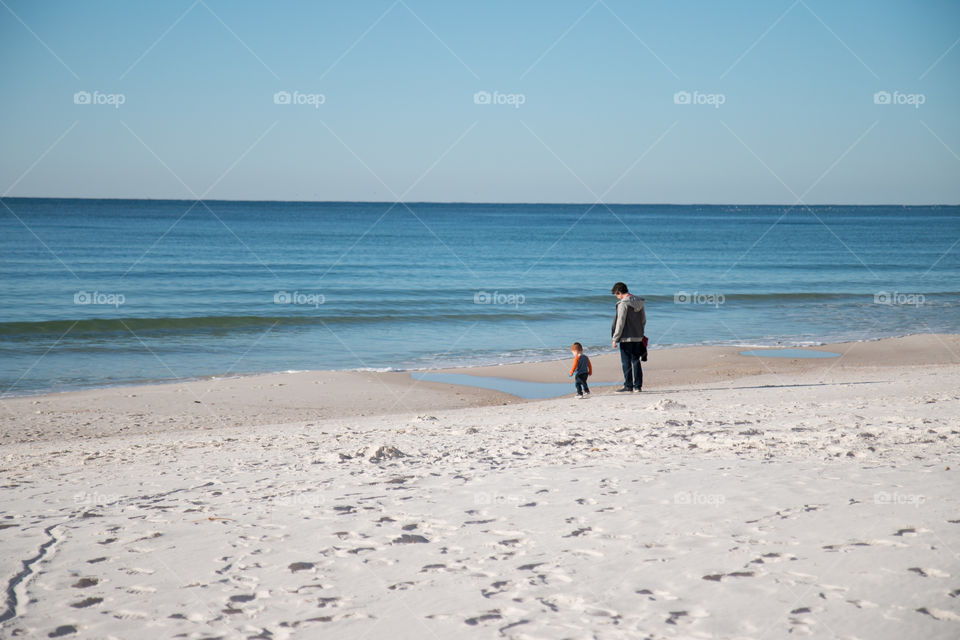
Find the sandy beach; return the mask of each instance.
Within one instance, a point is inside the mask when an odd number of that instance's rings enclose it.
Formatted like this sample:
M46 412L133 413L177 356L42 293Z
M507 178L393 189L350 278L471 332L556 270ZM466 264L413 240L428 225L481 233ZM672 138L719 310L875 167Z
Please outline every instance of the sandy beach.
M601 387L585 402L567 397L534 401L469 387L412 381L405 373L292 373L84 391L3 400L3 511L0 532L6 599L0 632L5 637L452 638L767 638L795 636L854 638L955 638L960 632L960 507L955 476L960 446L960 335L917 335L904 338L816 347L843 355L829 360L740 357L735 346L652 350L643 393L621 396ZM567 382L565 361L471 369L470 374L546 382ZM613 354L596 357L594 382L617 381L619 362Z

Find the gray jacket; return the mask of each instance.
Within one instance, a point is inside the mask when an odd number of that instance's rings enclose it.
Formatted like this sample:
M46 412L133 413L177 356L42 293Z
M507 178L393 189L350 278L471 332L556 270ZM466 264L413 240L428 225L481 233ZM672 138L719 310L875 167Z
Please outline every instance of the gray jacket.
M618 301L616 307L617 313L611 329L613 342L640 342L644 336L646 319L644 305L644 299L630 294L625 298Z

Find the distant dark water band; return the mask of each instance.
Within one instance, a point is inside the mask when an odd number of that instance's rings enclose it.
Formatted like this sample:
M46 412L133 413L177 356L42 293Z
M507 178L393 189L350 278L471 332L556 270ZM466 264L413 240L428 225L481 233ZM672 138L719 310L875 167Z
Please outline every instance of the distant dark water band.
M420 304L409 300L386 305L380 310L372 310L364 304L353 303L357 311L343 313L330 306L320 305L315 312L305 311L292 315L218 315L183 317L125 317L51 320L30 322L0 322L0 340L25 339L68 334L74 336L138 332L181 334L186 333L222 333L247 330L265 330L272 327L311 328L327 325L341 327L353 325L360 326L385 322L421 324L425 326L452 323L492 323L511 320L535 322L583 318L585 312L613 309L613 298L589 296L579 300L571 297L525 300L526 304L468 304L461 306L454 302L445 305L434 300ZM779 303L800 305L819 302L844 302L856 305L873 305L885 292L867 294L831 293L729 294L684 289L673 296L645 296L648 305L671 305L661 308L664 313L681 311L702 296L721 297L720 303L729 308L737 306L774 306ZM924 293L926 303L955 301L960 304L960 292ZM593 305L593 310L580 306L572 308L570 304L594 302L605 301L605 306ZM429 307L437 311L426 313L419 310ZM461 307L461 312L451 311Z
M388 322L434 323L448 321L474 322L481 321L487 322L509 319L531 319L524 311L506 312L463 314L419 314L373 315L369 314L343 315L332 315L324 314L296 316L212 316L145 318L135 317L0 323L0 340L64 334L76 335L142 332L162 332L179 333L202 332L214 333L238 330L254 330L275 327L320 327L324 325L361 325ZM551 314L543 318L542 314L537 315L544 319L555 319L571 317L564 314Z

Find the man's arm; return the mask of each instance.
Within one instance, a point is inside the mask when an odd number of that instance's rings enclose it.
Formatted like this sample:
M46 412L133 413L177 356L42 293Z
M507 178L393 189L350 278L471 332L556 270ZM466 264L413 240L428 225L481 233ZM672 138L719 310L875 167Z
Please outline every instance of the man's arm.
M617 304L617 315L614 330L612 337L612 341L615 345L620 340L625 324L627 309L627 304L622 302Z

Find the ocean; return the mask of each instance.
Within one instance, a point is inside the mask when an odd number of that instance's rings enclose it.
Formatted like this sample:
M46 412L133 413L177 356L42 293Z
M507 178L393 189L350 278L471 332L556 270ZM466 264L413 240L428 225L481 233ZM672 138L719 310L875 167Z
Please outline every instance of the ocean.
M591 355L608 350L615 300L609 289L618 280L646 300L650 346L717 344L795 346L933 332L960 334L960 206L769 206L268 202L3 198L0 217L0 395L14 395L200 377L318 369L408 370L566 358L571 342L580 341Z

